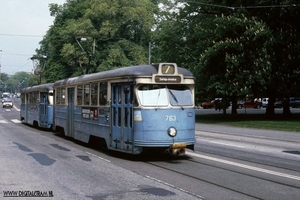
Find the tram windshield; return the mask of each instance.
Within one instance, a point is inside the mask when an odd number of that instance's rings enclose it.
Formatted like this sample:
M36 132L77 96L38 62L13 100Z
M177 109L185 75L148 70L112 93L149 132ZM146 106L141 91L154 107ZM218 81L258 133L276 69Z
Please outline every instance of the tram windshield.
M192 98L193 96L191 90L185 85L168 85L150 84L146 84L138 87L138 90L137 95L139 99L142 106L167 106L170 104L173 106L192 106L193 102Z

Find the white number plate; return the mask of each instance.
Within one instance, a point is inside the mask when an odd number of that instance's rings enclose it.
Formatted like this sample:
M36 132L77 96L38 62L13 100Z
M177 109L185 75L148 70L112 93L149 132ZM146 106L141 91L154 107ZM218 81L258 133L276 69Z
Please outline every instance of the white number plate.
M176 121L176 115L166 115L166 121Z

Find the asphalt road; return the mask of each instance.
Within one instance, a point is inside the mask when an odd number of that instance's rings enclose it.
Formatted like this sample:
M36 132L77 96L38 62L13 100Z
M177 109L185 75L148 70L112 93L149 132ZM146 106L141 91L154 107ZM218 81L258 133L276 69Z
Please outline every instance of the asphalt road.
M122 165L116 165L109 156L89 148L82 144L58 136L48 131L38 130L20 123L17 119L19 113L14 109L0 109L0 172L1 176L0 189L0 198L15 199L28 199L23 196L35 194L37 195L41 192L52 199L70 199L74 200L93 199L93 200L118 199L193 199L194 196L183 191L177 189L148 176L138 174L134 171L123 168ZM39 197L34 199L43 199Z
M0 164L1 184L0 197L4 197L4 192L11 191L39 191L52 192L54 197L50 199L162 199L245 199L268 199L272 200L291 199L300 199L300 140L299 133L240 128L225 126L218 126L203 124L196 124L196 137L197 143L194 151L187 151L186 156L179 158L173 158L155 155L145 156L132 156L101 150L88 145L65 138L48 131L36 129L18 122L19 112L15 106L13 109L0 109ZM210 108L209 112L217 112ZM10 199L20 199L15 197Z

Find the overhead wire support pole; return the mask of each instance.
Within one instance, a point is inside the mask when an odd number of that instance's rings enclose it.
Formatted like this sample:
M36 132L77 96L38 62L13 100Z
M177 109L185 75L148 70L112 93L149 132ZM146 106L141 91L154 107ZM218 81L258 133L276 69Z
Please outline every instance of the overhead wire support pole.
M72 36L74 37L76 41L83 53L87 56L88 60L88 64L86 70L85 74L86 73L90 72L89 71L90 66L92 57L93 57L95 53L96 39L97 36L96 35L88 34L77 34ZM86 51L80 43L80 41L86 41L87 39L87 37L93 38L92 49L91 51Z
M76 37L76 41L84 53L86 53L86 52L80 43L77 39Z

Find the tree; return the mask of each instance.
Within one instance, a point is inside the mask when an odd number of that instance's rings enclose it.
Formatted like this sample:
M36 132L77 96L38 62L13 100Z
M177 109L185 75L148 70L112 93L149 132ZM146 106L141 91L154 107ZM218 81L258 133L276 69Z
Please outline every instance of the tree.
M293 5L298 2L292 1L274 1L251 0L240 2L232 1L208 0L199 2L186 1L179 9L177 16L172 18L173 22L168 21L163 23L170 23L170 27L175 27L174 33L180 32L179 36L170 38L164 46L173 45L177 41L184 50L178 55L171 56L173 60L178 60L185 55L186 59L186 66L193 70L196 78L196 90L200 97L207 96L214 97L219 95L230 99L234 102L239 98L248 94L259 96L268 94L271 101L277 96L288 96L293 91L297 91L299 76L299 32L299 27L295 23L299 18L299 8ZM163 28L160 35L168 35L168 29ZM274 114L274 109L271 105L267 110L269 114ZM171 26L176 23L180 23L176 26ZM234 105L231 113L234 113Z
M41 47L37 50L38 54L47 53L49 56L46 63L45 76L48 82L52 82L59 79L99 71L115 68L122 66L145 63L147 62L148 45L151 35L151 29L154 23L153 15L158 7L149 0L119 0L115 1L101 0L85 0L83 1L71 0L63 5L50 4L50 14L55 17L54 25L50 27L47 34L41 42ZM84 43L80 38L84 38Z

